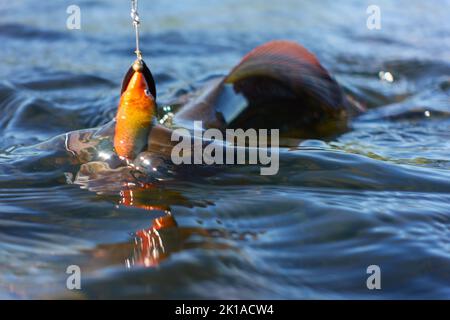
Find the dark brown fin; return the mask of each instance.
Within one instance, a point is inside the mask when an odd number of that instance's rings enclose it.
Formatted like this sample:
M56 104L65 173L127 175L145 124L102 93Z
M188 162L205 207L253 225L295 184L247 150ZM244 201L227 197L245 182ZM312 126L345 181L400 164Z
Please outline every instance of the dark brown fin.
M256 48L246 55L225 79L225 83L232 85L235 92L244 95L248 102L248 106L227 126L242 128L279 128L281 135L306 138L330 136L346 130L346 126L348 102L341 88L328 72L319 62L315 56L299 44L283 40L278 40L266 43Z
M143 74L146 81L148 85L150 92L156 100L156 88L154 79L152 74L147 66L144 61L142 61L143 65ZM122 83L121 94L125 91L131 78L135 71L134 71L132 65L127 72Z
M343 108L345 102L345 98L340 87L312 53L297 43L283 40L269 42L256 48L246 55L242 60L230 73L226 79L226 83L232 83L237 91L243 93L250 101L290 99L297 99L302 100L307 98L316 102L324 111Z

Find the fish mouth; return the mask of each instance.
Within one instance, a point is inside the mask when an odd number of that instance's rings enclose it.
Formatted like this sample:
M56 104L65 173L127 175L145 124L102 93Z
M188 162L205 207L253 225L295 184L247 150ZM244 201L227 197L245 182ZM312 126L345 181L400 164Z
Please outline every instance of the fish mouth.
M142 73L143 75L149 91L152 95L155 100L156 100L156 89L155 82L153 76L151 72L143 60L141 60L137 59L129 69L126 74L122 83L121 94L122 95L126 90L130 81L135 73L138 72Z

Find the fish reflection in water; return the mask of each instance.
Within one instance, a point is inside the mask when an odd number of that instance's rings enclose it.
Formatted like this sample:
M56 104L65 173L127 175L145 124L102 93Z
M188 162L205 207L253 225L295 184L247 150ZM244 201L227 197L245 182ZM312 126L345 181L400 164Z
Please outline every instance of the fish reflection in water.
M204 241L197 243L194 237L211 238L216 238L240 240L244 241L250 239L256 240L257 234L253 232L239 233L217 228L211 229L196 227L183 227L179 226L168 205L160 204L170 198L186 205L193 205L179 193L166 190L162 193L155 185L145 184L137 187L133 185L123 189L119 192L118 206L124 206L137 208L145 210L150 216L149 228L138 230L133 234L133 240L125 243L102 244L87 252L95 259L94 263L107 265L124 264L126 268L139 267L156 267L173 253L196 248L200 248L212 250L235 250L237 249L225 243L210 242ZM159 201L153 202L146 200L151 192L160 194L163 198Z

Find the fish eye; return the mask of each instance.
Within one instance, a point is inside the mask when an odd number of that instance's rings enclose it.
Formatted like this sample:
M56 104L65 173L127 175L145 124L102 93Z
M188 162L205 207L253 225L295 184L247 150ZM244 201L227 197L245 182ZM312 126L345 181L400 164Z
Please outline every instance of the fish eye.
M150 93L148 89L145 89L144 93L146 94L144 95L150 96Z

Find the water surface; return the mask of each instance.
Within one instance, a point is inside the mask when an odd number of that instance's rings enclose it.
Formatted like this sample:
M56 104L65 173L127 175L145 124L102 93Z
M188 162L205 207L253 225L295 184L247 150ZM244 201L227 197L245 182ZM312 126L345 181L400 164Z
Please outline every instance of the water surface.
M70 183L80 168L65 151L57 147L65 132L100 126L114 118L122 78L133 59L133 43L128 1L77 1L82 13L82 30L66 30L67 1L38 2L25 0L0 3L0 112L0 298L256 298L376 298L450 298L450 42L450 1L378 1L382 14L382 30L368 30L366 25L368 1L296 1L268 2L244 0L212 1L141 1L142 49L156 79L159 102L164 103L196 89L213 76L226 74L248 50L266 41L279 38L297 41L315 53L346 90L369 107L367 113L351 122L351 131L326 141L308 139L295 148L281 150L279 175L262 177L256 167L231 167L214 174L167 181L156 188L134 193L133 206L127 205L131 195L85 189ZM73 263L82 269L82 290L77 292L66 290L66 268ZM382 289L374 292L366 288L366 267L379 264L382 274ZM157 230L157 223L162 221L167 227ZM383 76L387 71L393 76L392 81Z

